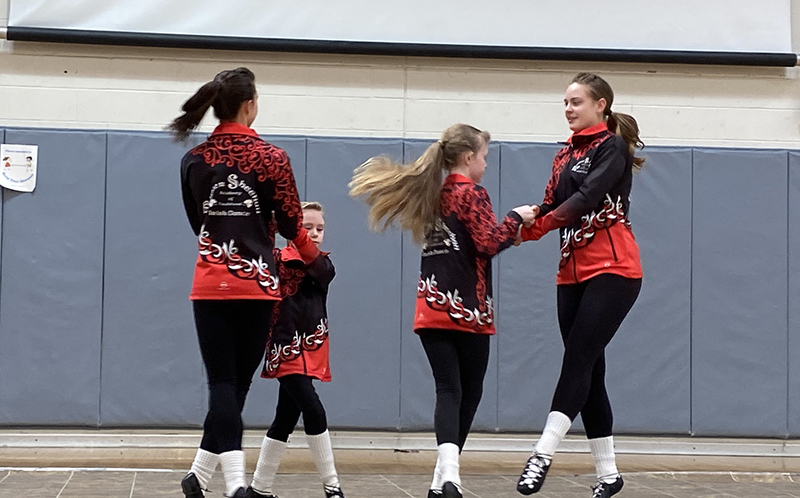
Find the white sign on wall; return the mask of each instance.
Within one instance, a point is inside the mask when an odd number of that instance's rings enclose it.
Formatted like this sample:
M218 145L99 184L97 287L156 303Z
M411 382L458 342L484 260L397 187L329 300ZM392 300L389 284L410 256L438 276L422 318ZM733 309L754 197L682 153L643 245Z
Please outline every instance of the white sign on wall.
M38 154L38 146L34 145L1 144L0 147L0 186L12 190L24 192L32 192L36 185Z

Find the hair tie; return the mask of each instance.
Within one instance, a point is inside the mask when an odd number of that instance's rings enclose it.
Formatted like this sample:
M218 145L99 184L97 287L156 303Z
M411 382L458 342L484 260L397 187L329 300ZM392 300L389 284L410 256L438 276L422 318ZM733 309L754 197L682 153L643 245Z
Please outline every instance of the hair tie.
M605 113L607 116L611 116L613 113L610 106L605 109Z
M438 145L439 145L440 149L444 150L444 149L446 145L444 141L441 140L437 141Z

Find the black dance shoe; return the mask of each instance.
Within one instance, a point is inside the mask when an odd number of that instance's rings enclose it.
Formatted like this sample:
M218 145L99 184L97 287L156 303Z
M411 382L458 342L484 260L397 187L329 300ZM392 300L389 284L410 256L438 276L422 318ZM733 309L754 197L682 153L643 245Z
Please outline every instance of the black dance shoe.
M442 492L440 491L436 491L432 489L431 489L428 491L427 498L442 498Z
M246 490L246 498L278 498L277 495L269 494L263 494L255 490L251 487L249 486Z
M618 476L614 482L610 483L606 483L602 481L598 481L597 485L592 488L593 492L592 498L609 498L614 495L618 493L622 488L624 484L622 477Z
M529 495L538 492L541 488L550 466L543 456L538 453L534 452L534 454L529 458L523 471L520 476L517 486L517 491L524 495Z
M442 491L442 495L441 493L442 498L462 498L462 494L456 485L452 482L448 481L443 484Z
M324 489L326 498L345 498L344 494L340 487L324 485Z
M204 498L204 494L197 478L195 474L190 472L181 480L181 487L185 498Z
M247 496L247 492L245 488L240 486L230 498L246 498Z

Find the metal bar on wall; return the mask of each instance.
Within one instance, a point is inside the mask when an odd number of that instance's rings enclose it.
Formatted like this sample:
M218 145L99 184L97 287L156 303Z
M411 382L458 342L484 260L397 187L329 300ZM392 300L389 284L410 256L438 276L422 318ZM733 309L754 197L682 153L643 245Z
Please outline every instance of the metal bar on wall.
M8 40L17 41L72 43L177 48L348 54L371 55L536 60L678 64L791 67L798 65L798 55L793 53L664 50L608 49L466 45L306 40L219 36L187 35L46 28L9 26L6 35Z

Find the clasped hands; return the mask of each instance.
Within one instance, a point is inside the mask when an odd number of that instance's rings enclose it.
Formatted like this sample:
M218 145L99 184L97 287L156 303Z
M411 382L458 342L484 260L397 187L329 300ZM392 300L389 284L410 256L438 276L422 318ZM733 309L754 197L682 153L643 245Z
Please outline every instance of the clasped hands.
M533 222L540 215L540 207L537 205L522 205L524 206L519 206L513 209L522 219L523 223L518 229L516 238L514 244L515 246L519 246L522 241L521 231L523 226L528 227L532 226Z

